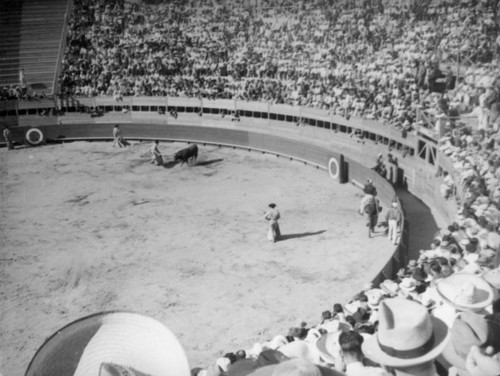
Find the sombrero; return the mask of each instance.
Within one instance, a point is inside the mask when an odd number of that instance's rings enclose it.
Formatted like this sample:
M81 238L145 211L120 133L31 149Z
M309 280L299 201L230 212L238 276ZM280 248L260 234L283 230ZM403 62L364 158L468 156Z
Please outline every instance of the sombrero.
M493 302L494 294L492 287L482 278L476 275L467 273L455 273L437 283L436 290L443 300L457 309L461 311L469 311L478 312L489 306Z

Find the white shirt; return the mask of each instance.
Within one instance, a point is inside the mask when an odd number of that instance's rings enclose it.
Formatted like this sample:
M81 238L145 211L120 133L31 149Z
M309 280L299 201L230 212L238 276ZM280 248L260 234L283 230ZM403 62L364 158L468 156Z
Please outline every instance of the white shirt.
M355 362L347 365L346 368L346 372L345 372L347 376L391 376L384 369L376 367L368 367L364 366L361 362Z

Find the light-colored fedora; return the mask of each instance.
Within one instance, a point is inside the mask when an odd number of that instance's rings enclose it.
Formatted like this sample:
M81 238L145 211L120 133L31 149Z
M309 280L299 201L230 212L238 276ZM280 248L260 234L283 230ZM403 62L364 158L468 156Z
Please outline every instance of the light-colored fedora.
M444 301L461 311L467 311L478 312L489 306L493 302L494 296L494 292L491 286L482 278L476 275L467 273L455 273L438 282L436 288L438 294L442 297Z
M361 348L366 357L382 365L399 368L409 367L429 362L436 358L444 349L449 339L449 329L443 321L430 315L425 307L417 302L401 298L386 299L381 302L379 309L379 326L376 334L364 341Z
M496 354L500 349L500 324L493 320L487 320L485 316L471 312L461 312L454 321L450 331L450 340L442 354L445 360L457 368L464 370L466 369L465 364L467 356L472 346L476 346L485 348L488 346L492 346Z
M339 336L341 331L335 332L329 332L323 335L318 339L316 343L316 347L324 361L328 363L335 364L336 361L338 361L340 354L340 347L338 341Z
M60 329L47 339L34 356L24 376L47 376L60 375L83 376L98 376L104 373L122 369L132 371L140 375L161 376L190 376L190 370L186 354L175 335L158 320L135 313L115 311L99 313L79 319Z

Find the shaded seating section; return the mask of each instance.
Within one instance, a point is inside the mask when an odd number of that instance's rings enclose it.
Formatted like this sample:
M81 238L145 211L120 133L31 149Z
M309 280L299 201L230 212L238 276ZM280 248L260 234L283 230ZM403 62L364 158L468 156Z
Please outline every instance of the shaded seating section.
M57 74L57 64L65 22L65 17L68 6L68 0L34 0L14 1L8 0L0 2L0 86L4 91L6 85L11 89L23 86L20 77L20 70L24 69L25 82L27 87L25 93L20 87L20 93L11 90L10 96L15 98L21 94L26 100L31 96L27 91L33 91L33 95L37 94L53 95L55 78Z

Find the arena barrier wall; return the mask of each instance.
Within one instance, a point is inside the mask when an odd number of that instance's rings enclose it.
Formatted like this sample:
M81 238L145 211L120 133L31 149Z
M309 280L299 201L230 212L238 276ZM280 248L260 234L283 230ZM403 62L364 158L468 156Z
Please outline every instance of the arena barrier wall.
M309 143L303 140L290 138L268 134L257 133L246 130L225 129L202 126L193 126L154 124L131 124L123 123L120 127L129 140L135 139L139 140L154 139L217 145L258 151L272 154L309 164L324 170L329 170L329 163L333 158L337 161L339 168L338 175L333 177L338 183L346 183L348 178L363 183L368 178L372 179L377 187L379 200L386 206L385 211L392 200L398 200L392 185L372 170L332 150ZM24 132L36 129L42 132L45 142L60 142L76 140L109 140L113 124L86 123L82 124L44 125L35 128L21 127L15 129L19 136ZM391 278L405 259L405 247L398 246L383 270L372 280L376 283L387 278ZM357 208L358 202L353 206Z
M438 163L429 164L415 156L419 145L419 139L413 135L403 138L400 132L388 125L381 124L375 121L356 118L346 119L323 110L265 103L260 103L231 100L213 100L190 98L129 97L119 101L109 97L97 97L95 98L73 98L57 100L57 108L63 110L65 114L84 112L74 125L63 124L54 128L50 126L41 126L48 140L59 141L70 138L104 140L110 139L110 124L98 123L89 123L84 111L99 109L106 113L116 114L117 119L121 118L124 112L128 113L130 124L138 119L140 131L136 125L121 123L123 132L132 138L147 139L146 134L152 139L170 139L179 141L217 143L235 147L252 148L312 164L319 168L328 169L328 162L332 156L342 157L327 148L287 137L269 137L270 132L279 133L280 129L275 125L281 122L287 126L288 137L298 123L319 129L326 132L333 132L339 146L355 130L361 131L365 139L378 142L381 148L389 147L400 156L405 150L410 158L399 158L399 165L390 167L391 172L389 179L392 183L405 186L431 208L439 224L450 223L454 217L453 208L455 203L444 200L439 193L439 180L436 176ZM158 118L158 110L162 108L166 110L174 109L180 113L192 113L191 120L196 114L225 115L238 115L242 121L237 127L243 130L236 130L225 127L218 128L218 118L212 116L211 127L201 127L170 124L176 122L168 115ZM370 167L370 162L375 160L376 155L369 153L359 144L354 152L344 153L347 176L338 176L346 183L356 174L357 168L354 162ZM25 102L21 105L3 102L0 108L11 112L18 111L27 114L37 108L45 107L50 103L45 103ZM246 125L245 118L252 118L250 122L264 124L265 134L244 131ZM23 143L27 127L12 127L11 131L16 140ZM392 261L383 271L383 275L388 277L397 271L396 261ZM392 258L402 265L405 261L404 252L400 251ZM65 115L53 116L53 123L65 120ZM439 153L435 160L439 163L446 160ZM108 121L114 124L115 120L111 117ZM132 132L140 132L134 136Z
M408 262L409 223L405 219L404 208L395 191L392 184L377 173L371 169L353 160L347 160L346 162L348 165L347 170L350 178L356 185L363 184L367 179L371 179L377 189L377 196L380 200L382 204L382 210L379 216L379 222L383 222L382 220L392 202L396 201L403 210L403 224L401 233L399 243L394 252L377 276L374 277L372 281L373 285L376 286L386 279L393 279L400 268L406 266Z

